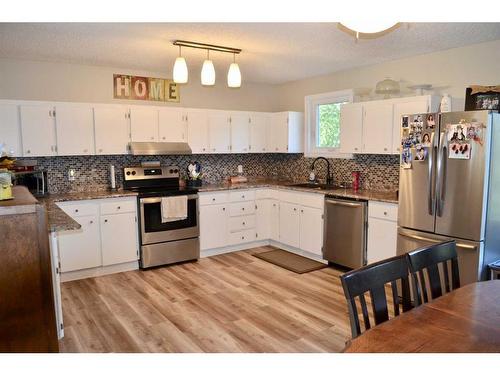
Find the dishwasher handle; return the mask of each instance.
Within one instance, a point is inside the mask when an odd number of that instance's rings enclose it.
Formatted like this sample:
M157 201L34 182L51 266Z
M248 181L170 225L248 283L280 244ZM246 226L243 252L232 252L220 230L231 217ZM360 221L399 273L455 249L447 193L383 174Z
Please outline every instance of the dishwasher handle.
M337 205L347 207L351 207L356 208L363 207L364 203L349 202L347 201L334 200L326 199L325 202L327 204Z

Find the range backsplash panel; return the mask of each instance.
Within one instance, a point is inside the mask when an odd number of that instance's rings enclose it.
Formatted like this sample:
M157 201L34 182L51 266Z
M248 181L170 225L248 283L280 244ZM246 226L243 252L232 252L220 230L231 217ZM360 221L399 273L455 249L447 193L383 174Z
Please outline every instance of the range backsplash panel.
M100 156L66 156L30 158L36 160L39 169L48 170L49 188L49 193L59 193L106 189L110 186L109 167L114 164L116 171L116 179L118 187L122 186L123 177L122 168L126 166L138 165L143 161L150 161L159 160L162 165L175 165L180 167L184 178L186 174L186 167L190 161L197 161L201 163L205 182L215 183L220 182L237 173L237 166L241 164L245 175L250 178L271 178L288 179L296 181L304 181L308 178L313 158L306 158L301 154L213 154L205 155L136 156L128 155ZM335 182L350 183L352 171L357 171L361 172L361 187L379 190L395 190L398 184L399 174L399 157L395 155L355 155L353 159L329 159ZM319 160L316 164L316 174L318 178L324 179L326 171L326 163ZM76 173L74 181L69 181L68 176L69 169L75 169Z

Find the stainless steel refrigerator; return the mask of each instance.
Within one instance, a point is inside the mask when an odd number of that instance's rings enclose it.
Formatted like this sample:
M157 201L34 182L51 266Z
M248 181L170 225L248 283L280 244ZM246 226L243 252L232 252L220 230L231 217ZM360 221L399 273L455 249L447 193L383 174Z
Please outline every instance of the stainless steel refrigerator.
M400 172L397 252L402 254L427 245L453 239L457 242L461 283L464 284L487 278L487 264L500 258L500 114L489 111L471 111L412 115L403 116L401 122L402 146Z

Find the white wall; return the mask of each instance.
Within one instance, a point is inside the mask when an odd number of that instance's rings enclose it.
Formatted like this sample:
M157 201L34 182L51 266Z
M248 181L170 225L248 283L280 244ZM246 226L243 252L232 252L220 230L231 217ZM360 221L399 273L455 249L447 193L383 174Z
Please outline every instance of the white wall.
M118 100L113 99L113 73L167 78L163 72L150 72L107 67L72 64L22 60L0 59L0 99L46 100L61 101L116 103L121 102L141 104L170 105L176 106L206 108L240 110L274 111L276 100L275 94L277 87L272 85L250 84L243 82L242 87L238 89L231 89L226 86L225 77L219 77L215 87L203 87L199 82L199 73L191 72L190 82L186 85L182 85L180 91L180 103L166 103L142 101Z
M304 110L304 96L325 92L353 88L362 88L366 87L374 89L377 82L388 76L396 80L402 80L401 87L408 85L429 83L436 87L436 94L446 92L453 96L453 110L463 110L466 87L472 84L480 84L489 85L500 84L500 40L484 43L427 54L334 73L328 75L287 83L280 86L278 96L278 110Z

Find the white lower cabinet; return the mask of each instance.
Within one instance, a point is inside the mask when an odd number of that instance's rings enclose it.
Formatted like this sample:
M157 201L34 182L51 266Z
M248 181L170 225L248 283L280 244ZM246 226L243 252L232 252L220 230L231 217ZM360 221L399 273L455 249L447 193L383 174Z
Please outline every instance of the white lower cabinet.
M61 272L66 272L96 267L101 266L101 255L99 226L98 215L89 216L73 217L81 226L80 230L60 232L58 236L61 264Z
M279 211L279 241L287 245L295 247L299 247L300 243L300 236L299 232L300 228L299 205L293 204L286 202L280 202Z
M395 256L396 256L397 238L397 204L380 202L369 201L368 210L368 229L367 252L367 263L369 264Z
M259 199L255 201L256 208L255 211L255 217L256 239L258 240L271 238L272 229L272 208L271 210L273 199ZM276 203L273 204L276 206Z
M102 263L104 266L134 261L138 259L138 246L136 214L133 212L129 213L124 213L109 215L102 215L100 225L101 233Z
M200 212L199 216L200 226L200 249L204 250L226 246L227 239L226 241L228 214L227 205L223 204L205 205L200 205Z
M121 198L100 199L85 201L62 202L57 205L82 226L77 230L58 232L58 246L62 273L101 268L105 266L112 266L137 261L139 253L136 202L136 198ZM119 213L114 213L113 207Z
M322 255L323 237L323 211L322 209L306 207L300 207L300 248L305 251L318 255Z
M279 241L279 226L280 212L279 201L274 199L270 201L270 225L269 229L270 233L269 237L270 239L275 241Z

